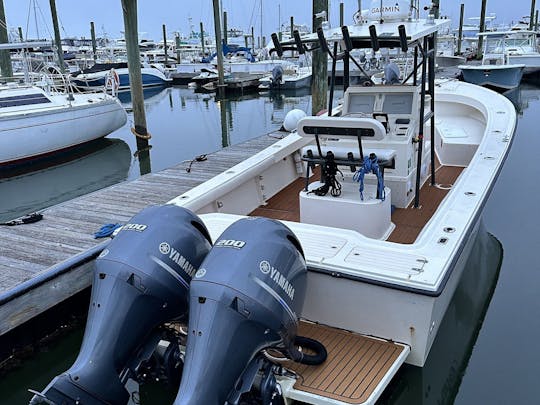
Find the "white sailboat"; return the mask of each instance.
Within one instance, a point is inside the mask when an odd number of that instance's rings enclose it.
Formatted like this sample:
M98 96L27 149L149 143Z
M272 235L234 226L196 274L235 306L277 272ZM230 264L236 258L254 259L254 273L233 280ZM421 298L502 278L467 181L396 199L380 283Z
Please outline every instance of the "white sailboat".
M0 167L8 167L24 163L30 160L56 153L105 136L124 125L128 119L126 113L116 98L104 93L69 93L57 91L51 88L50 82L43 80L39 86L30 84L24 85L10 83L0 86Z

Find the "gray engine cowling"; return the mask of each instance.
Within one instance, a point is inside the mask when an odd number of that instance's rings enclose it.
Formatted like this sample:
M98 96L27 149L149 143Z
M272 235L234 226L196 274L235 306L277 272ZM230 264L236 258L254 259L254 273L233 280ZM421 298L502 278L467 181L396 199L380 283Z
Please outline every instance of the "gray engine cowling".
M189 332L181 384L175 405L199 404L212 405L223 405L240 383L239 379L249 363L262 349L278 345L286 349L292 348L297 331L298 319L305 296L307 270L300 244L290 229L278 221L262 218L245 218L231 225L219 238L191 282L190 295Z
M273 87L277 87L281 85L282 83L284 72L284 68L280 65L276 65L272 70L271 80L271 84Z
M54 378L41 394L35 396L32 403L49 403L41 399L45 398L55 404L126 404L130 398L124 386L132 371L142 360L144 346L158 326L165 322L186 317L188 310L188 293L190 280L211 247L209 234L203 222L191 211L172 205L147 207L129 221L96 260L89 313L83 343L76 361L69 370Z

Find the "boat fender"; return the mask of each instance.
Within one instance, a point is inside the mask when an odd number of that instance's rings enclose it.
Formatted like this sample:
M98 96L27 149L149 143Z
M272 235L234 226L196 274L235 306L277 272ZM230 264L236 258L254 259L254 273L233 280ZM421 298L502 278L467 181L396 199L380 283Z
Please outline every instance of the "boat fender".
M291 132L296 130L298 125L298 123L302 118L306 117L306 113L302 110L298 109L293 109L286 114L283 124L283 127L286 131Z

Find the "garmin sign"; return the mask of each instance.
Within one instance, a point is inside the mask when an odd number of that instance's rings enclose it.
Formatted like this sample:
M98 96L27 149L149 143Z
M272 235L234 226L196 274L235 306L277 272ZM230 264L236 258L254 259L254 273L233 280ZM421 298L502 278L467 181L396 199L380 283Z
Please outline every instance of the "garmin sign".
M409 2L401 0L400 2L399 0L389 1L373 0L366 16L368 20L379 20L388 21L403 20L407 19L410 15L410 7Z

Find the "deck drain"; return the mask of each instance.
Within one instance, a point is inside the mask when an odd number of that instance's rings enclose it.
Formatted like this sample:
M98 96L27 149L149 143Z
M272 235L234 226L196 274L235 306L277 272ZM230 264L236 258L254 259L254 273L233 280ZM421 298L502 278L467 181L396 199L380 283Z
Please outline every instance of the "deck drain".
M468 191L464 193L465 195L470 196L475 196L476 194L476 193L469 191Z
M496 158L492 156L485 156L484 159L487 160L495 160Z
M449 239L445 237L441 237L438 241L439 244L446 244L448 240Z
M451 233L455 232L455 228L451 227L447 227L443 228L443 231L447 233Z

